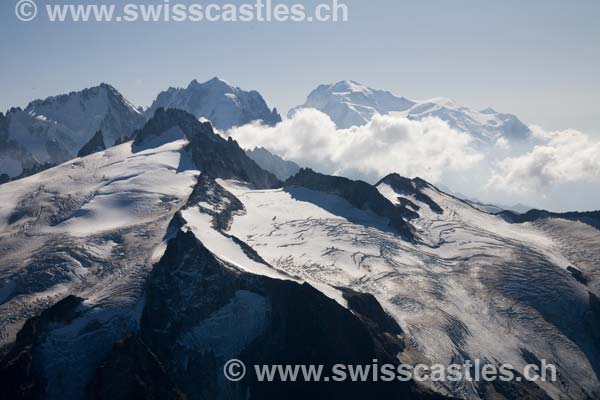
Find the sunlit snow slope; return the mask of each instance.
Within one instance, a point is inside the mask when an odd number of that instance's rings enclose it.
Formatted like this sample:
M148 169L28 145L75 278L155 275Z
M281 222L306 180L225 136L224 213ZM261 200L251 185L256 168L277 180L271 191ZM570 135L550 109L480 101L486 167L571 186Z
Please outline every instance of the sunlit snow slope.
M183 204L191 192L198 171L186 170L186 157L181 150L187 142L182 138L159 147L132 151L131 141L81 159L77 159L28 178L2 185L0 192L0 240L2 251L0 261L1 343L14 339L15 331L25 320L67 294L94 294L89 301L90 307L116 303L129 303L137 301L150 259L161 243L172 216Z
M398 353L404 363L462 363L468 359L482 359L493 364L510 363L518 370L543 358L559 367L559 380L554 383L515 382L503 384L448 383L433 388L441 393L469 399L589 399L600 398L600 314L599 231L589 219L563 218L556 215L515 224L507 215L490 215L420 180L388 175L375 186L304 169L283 184L248 158L233 140L225 140L189 113L158 109L151 121L137 133L135 140L61 165L30 177L0 186L0 338L3 345L17 340L36 369L33 377L19 375L27 385L43 389L46 398L82 398L89 384L110 394L111 386L98 377L121 379L123 387L139 381L157 397L161 387L179 399L179 388L192 398L248 398L244 386L234 396L218 371L225 359L249 354L298 360L295 348L320 349L316 356L327 353L332 358L352 353L360 360ZM365 315L353 308L348 296L360 296L371 305ZM0 367L0 372L29 365L17 354ZM281 320L310 333L310 337L288 335ZM356 331L339 333L338 326L352 326ZM331 344L342 341L348 346L341 351ZM382 336L394 344L383 351L383 345Z
M244 210L236 215L228 233L247 243L269 264L283 273L328 290L330 296L336 298L335 287L346 287L373 294L410 336L411 349L403 354L405 361L425 360L445 364L478 358L494 363L511 363L518 371L531 361L531 355L558 364L561 376L560 383L539 385L552 397L583 398L599 394L597 343L585 316L590 306L590 291L597 292L598 270L594 263L578 264L592 278L587 287L575 279L566 269L578 261L565 248L577 247L577 241L598 239L598 231L585 224L554 219L537 223L511 224L499 217L482 212L420 180L401 182L414 186L409 190L400 189L391 175L376 187L391 202L413 208L419 215L411 221L420 238L415 244L400 239L383 218L370 211L359 210L340 197L296 186L286 186L282 189L254 190L243 183L232 181L218 182L243 203ZM206 241L210 225L189 212L184 215L201 240ZM460 397L477 398L481 395L474 386L463 385L448 388ZM214 244L213 251L225 258L235 254L224 246L225 238L221 237L221 244ZM587 247L588 260L598 260L600 252L597 244Z

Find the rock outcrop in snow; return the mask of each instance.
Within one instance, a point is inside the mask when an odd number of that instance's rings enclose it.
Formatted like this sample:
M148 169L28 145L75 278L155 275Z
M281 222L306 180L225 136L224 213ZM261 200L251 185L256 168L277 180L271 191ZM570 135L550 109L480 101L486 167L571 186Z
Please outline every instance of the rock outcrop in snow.
M597 213L563 214L532 212L525 215L489 215L421 180L389 175L375 185L303 170L282 184L271 174L261 169L234 141L224 139L187 111L159 109L143 128L135 132L134 140L63 164L30 177L2 185L0 195L0 384L9 398L83 399L162 398L214 399L318 398L363 399L367 397L423 399L462 398L471 400L588 399L600 398L600 285ZM371 365L376 358L380 364L459 364L477 359L495 365L510 363L517 374L527 365L544 359L558 368L557 382L500 381L394 382L337 383L333 386L312 382L260 384L252 374L252 364L320 364L327 368L336 363ZM223 364L234 357L248 364L248 378L236 384L223 378Z
M83 146L76 156L83 157L106 149L106 146L104 142L102 131L98 131L90 140L87 144Z
M347 201L354 207L361 210L372 212L377 215L388 219L390 227L392 227L407 240L414 240L415 238L412 227L405 220L406 215L404 211L397 207L380 193L374 186L362 181L356 181L345 178L320 174L308 169L301 169L297 174L290 178L285 182L285 186L298 186L325 193L333 194L342 198Z
M271 188L279 184L279 180L272 174L262 169L246 155L244 151L232 138L226 139L214 132L212 125L208 122L200 122L190 113L176 109L168 109L158 108L152 119L140 130L136 132L133 147L136 151L144 149L148 146L156 146L175 139L185 139L189 141L187 149L192 162L197 166L202 166L203 171L215 178L238 179L251 183L261 188Z

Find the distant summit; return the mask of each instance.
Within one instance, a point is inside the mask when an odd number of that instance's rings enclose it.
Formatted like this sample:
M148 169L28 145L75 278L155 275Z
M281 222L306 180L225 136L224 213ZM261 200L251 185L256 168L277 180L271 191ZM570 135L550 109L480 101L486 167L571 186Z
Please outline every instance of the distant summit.
M280 122L281 118L276 109L270 110L262 96L256 91L245 91L216 77L206 82L200 83L195 79L185 88L171 88L160 93L146 113L150 118L159 107L182 109L192 114L197 118L207 118L216 129L225 130L259 120L268 125L272 126Z
M412 119L419 120L429 117L437 117L446 122L451 127L470 134L483 143L494 144L501 136L510 139L526 139L530 132L528 127L515 116L511 114L498 113L490 107L479 112L457 104L452 100L445 98L438 98L422 101L415 101L393 95L391 92L369 88L357 82L345 80L334 84L321 85L311 92L304 104L291 110L287 116L291 117L301 108L314 108L328 114L339 129L344 129L354 126L366 125L376 113L384 115L392 113Z
M284 159L270 152L262 147L254 147L256 148L246 150L247 156L258 164L263 169L275 175L279 179L283 181L299 172L300 168L296 163Z
M354 81L345 80L334 84L320 85L310 93L305 104L290 110L287 116L291 117L301 108L315 108L329 115L339 128L344 129L353 126L365 125L376 113L383 114L398 111L403 111L412 107L415 103L403 97L397 97L387 91L371 89Z
M145 113L131 103L111 85L104 83L84 90L33 101L24 109L13 107L5 114L0 113L0 175L5 180L29 175L34 172L75 158L80 154L85 155L130 140L134 132L145 124L159 108L184 110L198 119L208 120L216 129L225 130L259 120L271 126L280 122L281 118L276 109L270 110L261 95L255 91L245 91L217 78L201 83L195 80L185 88L171 88L161 93Z
M31 170L41 165L49 165L58 164L76 157L78 153L92 138L97 131L102 131L104 144L109 147L131 134L145 123L145 116L113 87L104 83L95 87L31 102L24 110L17 108L10 109L5 116L0 115L0 174L4 173L12 177L18 176L26 170Z

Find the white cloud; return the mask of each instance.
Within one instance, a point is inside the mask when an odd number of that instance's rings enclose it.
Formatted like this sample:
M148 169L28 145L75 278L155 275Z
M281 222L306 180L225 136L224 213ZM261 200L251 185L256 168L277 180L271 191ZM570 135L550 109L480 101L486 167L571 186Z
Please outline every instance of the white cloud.
M302 109L291 119L286 120L274 127L269 127L256 123L233 129L226 133L236 139L242 147L251 148L261 146L278 155L321 172L375 181L389 173L395 172L408 177L419 176L433 182L438 182L445 172L462 171L472 167L483 157L471 148L472 138L468 135L452 129L444 122L436 118L432 118L416 121L401 117L377 115L365 126L339 130L327 115L314 109Z
M496 147L502 150L506 150L510 149L510 144L508 140L504 137L500 137L496 140L495 145Z
M538 127L532 127L533 136L539 141L530 152L520 156L506 158L498 163L498 168L488 182L488 187L524 194L541 194L556 185L567 183L586 181L591 182L600 181L600 142L592 140L589 136L581 132L574 130L547 132Z

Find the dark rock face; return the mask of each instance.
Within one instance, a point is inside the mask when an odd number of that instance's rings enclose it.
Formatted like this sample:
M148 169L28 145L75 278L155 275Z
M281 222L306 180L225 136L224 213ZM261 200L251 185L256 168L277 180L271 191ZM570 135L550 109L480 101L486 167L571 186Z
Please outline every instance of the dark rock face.
M271 188L278 185L279 181L276 177L260 168L256 163L249 158L233 139L226 140L214 132L210 123L201 123L192 115L184 111L172 109L165 110L159 107L152 119L147 123L145 127L135 133L134 151L143 150L150 142L154 145L161 143L161 137L174 128L180 128L186 138L190 141L188 149L195 164L205 173L215 178L232 179L239 179L252 183L259 188ZM165 143L171 140L165 135Z
M420 202L427 204L432 211L438 214L443 214L443 209L428 196L420 190L426 187L431 187L431 185L425 181L419 178L412 179L406 178L394 173L387 176L375 185L376 186L381 183L385 183L389 185L398 193L413 196ZM409 211L410 204L401 204L405 211L410 216L410 209ZM407 200L401 198L401 202L405 201ZM415 213L417 218L418 217L417 213Z
M146 305L142 316L140 338L163 364L175 383L189 399L216 398L224 396L229 399L314 398L357 399L369 396L407 399L438 398L410 383L394 382L349 383L281 382L261 383L257 378L252 365L303 364L324 365L324 372L337 363L364 365L372 364L375 358L380 363L399 364L396 356L403 348L400 329L385 313L372 296L351 292L345 294L352 304L352 313L309 285L258 276L239 271L219 261L190 233L181 231L169 244L164 256L156 266L148 282ZM237 383L226 382L221 375L223 364L230 358L239 358L247 365L248 377ZM253 316L251 321L238 314L240 308L244 310L242 298L250 302L248 310ZM190 340L190 332L206 340L197 342ZM204 335L204 329L209 329L211 336ZM239 337L248 338L240 344ZM211 344L211 337L219 338Z
M200 123L193 115L180 110L159 108L143 127L133 133L133 151L139 151L143 150L148 146L155 146L170 142L173 138L167 136L166 134L170 129L180 128L184 135L189 138L198 132L203 131L205 134L208 130L204 123Z
M103 138L102 131L97 131L87 144L84 145L78 153L78 157L84 157L91 154L105 150L106 146Z
M0 112L0 143L1 143L5 140L7 140L8 134L8 120L2 112Z
M273 175L260 168L256 163L246 156L244 150L239 147L238 143L231 139L224 141L207 141L199 136L195 136L191 139L190 148L194 161L207 173L217 178L230 179L239 179L253 184L258 188L274 188L280 184L279 180Z
M187 397L173 384L164 367L157 358L138 336L132 335L119 342L114 344L110 358L99 367L92 381L87 388L87 398L92 400L182 400Z
M597 347L600 348L600 300L597 296L590 292L589 293L589 308L586 312L584 316L584 320L587 328L594 340Z
M342 292L344 299L348 302L348 306L350 310L374 323L378 326L382 328L387 332L393 333L399 335L403 334L402 330L395 320L385 312L374 296L368 293L360 293L347 288L339 288Z
M38 161L30 154L10 136L9 128L12 113L22 113L23 111L19 108L11 108L6 115L0 113L0 155L10 159L19 160L21 163L21 171L15 174L8 171L0 171L0 182L4 183L11 179L18 179L32 174L32 170L38 166Z
M410 226L404 219L404 212L399 208L395 206L381 194L374 186L362 181L354 181L346 178L324 175L315 172L310 169L301 169L299 173L289 179L285 183L286 186L301 186L312 190L319 191L339 196L345 199L354 207L364 210L369 210L380 216L390 219L390 225L398 231L402 236L408 240L414 240L414 235Z
M518 223L531 222L547 218L556 218L582 222L600 230L600 211L578 212L555 213L550 211L533 209L524 214L520 214L509 211L505 211L499 214L502 217L508 222L513 223Z
M588 279L583 273L583 272L576 268L572 266L568 266L566 271L569 271L573 277L575 279L579 282L584 285L587 285L588 281Z
M212 215L213 219L213 227L217 230L223 232L228 230L231 224L234 215L243 213L245 210L243 203L236 197L215 182L213 178L203 172L198 178L197 182L187 204L187 207L196 206L200 203L204 203L213 206L213 209L202 208L202 212Z
M29 319L17 335L16 341L0 362L0 386L3 396L8 399L43 399L45 395L45 380L39 372L36 363L36 347L41 341L50 325L62 324L67 323L77 315L77 309L83 300L75 296L68 296L43 312L40 316Z

